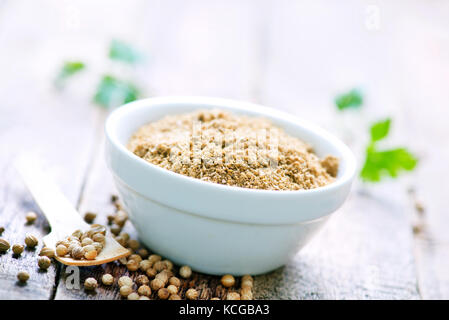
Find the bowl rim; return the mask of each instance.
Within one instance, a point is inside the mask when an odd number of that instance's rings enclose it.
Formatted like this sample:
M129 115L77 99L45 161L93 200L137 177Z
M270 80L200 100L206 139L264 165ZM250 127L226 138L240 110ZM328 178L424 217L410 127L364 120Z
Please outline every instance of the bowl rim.
M106 138L119 150L125 155L137 162L143 163L153 169L183 180L206 185L211 188L215 188L218 190L237 191L252 194L273 194L278 195L283 194L287 195L310 194L333 190L339 188L343 185L352 181L356 171L356 162L355 157L350 149L339 139L325 130L318 126L300 119L295 116L285 112L253 103L229 99L200 96L162 96L137 100L126 104L113 110L108 116L105 123L105 130ZM151 163L139 157L126 148L119 140L114 130L114 126L119 122L122 115L126 113L135 112L136 110L162 104L193 104L191 103L199 104L199 110L201 105L213 105L222 106L227 109L241 110L259 114L265 117L285 121L309 131L332 144L340 152L341 156L340 161L345 161L345 170L342 176L337 176L336 180L329 184L318 188L298 190L276 190L254 189L235 186L229 186L202 180L176 173Z

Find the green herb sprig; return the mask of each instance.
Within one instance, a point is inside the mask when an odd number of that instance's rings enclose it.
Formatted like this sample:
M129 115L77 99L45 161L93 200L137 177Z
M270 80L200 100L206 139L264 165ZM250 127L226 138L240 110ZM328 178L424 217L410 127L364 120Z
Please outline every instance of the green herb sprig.
M335 98L335 103L338 109L338 110L343 111L343 110L351 108L356 109L361 107L363 103L363 97L362 92L358 89L355 88L347 92L340 95Z
M384 177L388 176L395 178L403 171L411 171L416 167L418 160L413 154L403 147L385 150L379 150L376 143L386 138L389 134L391 123L391 119L387 119L373 124L370 129L370 142L366 150L366 157L365 162L360 174L362 180L372 182L379 182Z

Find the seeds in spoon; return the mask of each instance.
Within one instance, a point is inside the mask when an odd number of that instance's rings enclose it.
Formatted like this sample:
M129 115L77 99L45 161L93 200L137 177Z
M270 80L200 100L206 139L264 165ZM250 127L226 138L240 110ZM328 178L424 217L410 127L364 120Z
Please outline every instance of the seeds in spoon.
M52 249L47 247L43 247L40 252L39 255L40 256L45 256L49 258L53 258L55 255L55 251Z
M76 246L72 249L71 253L71 257L76 260L81 260L84 256L84 249L80 246Z
M62 244L61 244L56 247L56 252L57 256L62 257L64 257L68 252L68 248Z

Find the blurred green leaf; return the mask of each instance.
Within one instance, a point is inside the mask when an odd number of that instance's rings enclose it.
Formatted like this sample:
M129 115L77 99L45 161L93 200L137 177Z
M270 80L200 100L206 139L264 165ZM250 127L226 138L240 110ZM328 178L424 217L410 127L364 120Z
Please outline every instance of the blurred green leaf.
M131 64L135 64L143 60L143 55L138 51L128 44L118 40L112 40L109 51L109 57L114 60L119 60Z
M57 77L56 76L55 84L58 86L62 86L67 78L68 78L80 72L81 71L85 68L85 64L83 62L77 61L65 61L63 65Z
M362 92L358 89L352 89L352 90L346 93L340 95L336 97L335 102L336 105L339 110L344 110L350 108L360 108L363 103L363 97Z
M388 175L393 178L396 178L401 171L411 171L416 167L418 160L405 148L400 148L382 151L377 151L373 148L368 148L366 160L361 172L362 179L366 181L379 182L381 178Z
M97 89L96 93L94 97L94 102L101 106L106 108L113 107L136 100L139 96L139 92L137 88L133 83L121 80L109 75L104 75Z
M391 119L390 118L375 123L370 127L371 141L366 150L366 157L365 162L360 174L361 178L365 181L378 182L384 177L389 176L395 179L401 171L412 171L416 166L418 162L416 157L404 147L386 150L377 150L376 142L387 137L388 135L391 123Z
M370 130L371 136L371 140L374 141L378 141L383 139L388 135L390 127L391 121L390 117L384 121L380 121L372 125Z

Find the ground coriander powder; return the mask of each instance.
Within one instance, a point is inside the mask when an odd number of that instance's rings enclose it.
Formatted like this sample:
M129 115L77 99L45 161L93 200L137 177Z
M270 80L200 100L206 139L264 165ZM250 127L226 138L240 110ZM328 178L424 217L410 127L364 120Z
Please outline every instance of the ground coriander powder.
M314 152L311 146L298 138L292 136L266 119L233 114L228 111L215 110L200 110L184 114L171 115L143 126L134 133L128 144L128 149L138 156L151 163L180 174L199 179L220 184L254 189L277 190L300 190L321 187L334 182L338 172L339 160L330 154L321 160Z

